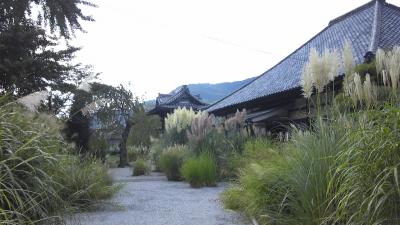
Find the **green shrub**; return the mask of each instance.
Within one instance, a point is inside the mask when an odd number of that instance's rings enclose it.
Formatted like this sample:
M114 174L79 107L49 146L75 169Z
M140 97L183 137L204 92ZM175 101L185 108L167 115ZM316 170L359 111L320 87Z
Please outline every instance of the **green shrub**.
M105 165L109 168L116 168L118 167L120 158L119 155L110 154L109 153L106 157Z
M399 128L400 122L400 109L393 107L386 107L382 110L370 110L363 112L357 113L351 117L349 116L344 120L340 121L346 128L346 149L338 154L336 161L338 165L331 183L330 189L336 193L335 199L332 203L332 207L335 207L335 220L349 224L400 224L400 177L399 173L400 165L400 132Z
M133 176L137 176L146 175L150 173L150 168L147 163L144 159L138 159L134 162L133 171Z
M148 159L150 156L150 148L146 146L129 146L127 150L128 152L128 160L131 162L133 162L137 160L138 159Z
M73 148L65 143L60 132L61 124L59 120L47 115L28 112L11 104L0 106L0 217L0 223L9 225L20 224L36 224L40 222L55 224L62 221L57 215L63 211L75 206L83 206L91 200L109 196L108 192L102 190L109 188L111 181L105 169L98 163L82 163L77 156L65 156ZM81 185L74 185L78 182L86 182Z
M162 143L160 139L154 139L153 138L152 143L150 150L150 153L151 159L153 162L155 166L155 171L161 171L161 165L160 161L161 155L163 151L163 147Z
M180 169L184 160L186 154L187 154L188 150L186 146L182 145L175 145L177 146L170 147L164 150L160 158L160 163L162 170L166 175L168 180L173 181L178 181L182 179L180 172Z
M203 153L198 157L189 159L184 162L181 169L181 173L185 180L193 187L212 186L216 186L217 176L217 169L215 161L211 155L207 153Z
M86 208L96 201L108 198L117 190L117 187L112 185L112 178L108 175L106 167L95 159L87 159L84 161L80 160L78 156L64 156L60 157L52 175L54 180L63 186L58 191L59 195L73 207Z
M46 218L62 207L63 203L56 190L59 185L51 179L48 169L57 163L53 153L57 152L67 147L62 141L62 138L58 131L58 124L55 119L44 115L36 115L25 111L18 107L9 104L5 106L0 106L0 216L0 220L2 224L30 224L37 220Z
M329 186L333 176L333 171L337 168L337 164L335 160L335 156L344 149L344 138L345 136L343 127L339 123L337 127L332 123L321 123L314 126L314 131L306 131L294 130L292 137L292 142L288 145L287 150L290 155L289 162L292 168L290 174L291 186L296 197L295 201L292 202L293 213L297 223L314 225L325 224L335 224L330 218L335 209L329 203L335 198L335 194L333 190L329 190Z
M276 150L267 148L268 154L263 154L263 157L258 158L257 162L251 162L251 160L240 169L240 173L235 185L227 190L222 195L222 200L225 207L234 210L238 210L244 212L248 217L257 219L260 224L289 224L292 210L290 204L292 197L292 191L290 187L289 175L291 171L286 157ZM259 155L256 150L248 149L244 149L248 151L249 158L251 153ZM263 146L259 151L265 151Z

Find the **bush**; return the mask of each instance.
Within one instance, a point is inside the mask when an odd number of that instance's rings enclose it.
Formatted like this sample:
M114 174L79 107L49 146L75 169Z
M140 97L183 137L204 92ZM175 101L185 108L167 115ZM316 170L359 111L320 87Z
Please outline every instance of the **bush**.
M370 110L355 114L352 119L349 115L345 120L339 122L346 128L345 138L346 149L338 154L336 159L338 166L335 172L332 180L330 189L336 193L335 200L331 205L336 208L335 215L335 220L353 224L400 224L400 176L398 172L400 168L400 133L399 129L400 121L400 108L386 106L383 110Z
M168 180L173 181L180 181L182 178L180 173L180 169L184 160L186 154L187 154L188 150L186 146L182 145L175 145L177 146L170 147L163 151L163 152L160 158L160 163L162 170L166 175Z
M49 216L62 207L63 203L56 190L58 184L52 180L48 169L57 163L54 153L66 148L58 131L58 122L52 118L45 115L36 115L27 112L18 107L9 104L0 108L0 172L1 176L0 183L0 220L2 224L29 224L36 220L43 219Z
M288 145L287 150L290 155L290 162L292 168L290 174L291 186L296 197L295 201L292 202L293 213L297 220L296 222L300 224L313 224L317 225L322 224L333 224L336 222L329 220L334 211L334 207L329 206L331 202L335 197L334 191L329 189L333 176L333 171L337 169L337 164L335 160L336 155L344 149L343 137L345 136L343 128L340 124L336 125L332 123L320 123L314 126L314 131L306 131L294 130L292 138L292 142Z
M52 175L54 180L58 183L62 185L57 191L59 194L70 206L82 208L86 208L96 201L108 198L114 194L118 187L112 185L112 178L108 175L106 167L95 159L87 159L84 161L80 160L77 156L64 156L59 159Z
M150 172L150 168L145 160L141 159L137 159L134 163L133 170L133 176L135 176L148 175Z
M153 162L155 166L155 171L160 171L162 170L161 167L160 159L163 151L163 146L160 139L154 139L153 138L152 143L150 150L150 153L151 159Z
M198 157L189 159L185 161L181 169L181 173L185 180L190 183L192 187L215 186L217 179L217 169L215 161L211 155L207 153L203 153Z
M138 159L148 159L150 155L150 148L146 146L129 146L127 150L128 152L128 161L131 162L135 161Z
M281 154L278 150L270 148L268 143L264 145L262 140L257 140L250 144L246 144L245 152L249 160L244 161L235 185L227 190L222 195L222 200L225 207L234 210L238 210L243 212L251 218L256 218L260 224L289 224L291 213L290 203L292 198L292 191L290 187L290 182L289 178L290 170L290 166L285 155ZM252 158L255 159L259 158L253 162ZM265 153L260 154L261 151Z
M67 209L77 206L86 206L95 199L107 197L112 193L104 190L111 188L111 181L105 169L98 163L93 162L87 163L82 163L77 156L67 156L67 151L72 151L72 147L65 143L60 133L61 123L55 118L47 115L28 112L11 104L0 106L0 172L1 176L0 181L0 223L9 225L20 224L37 224L39 220L44 223L51 220L51 225L60 222L60 217L54 216ZM75 183L83 183L78 185Z

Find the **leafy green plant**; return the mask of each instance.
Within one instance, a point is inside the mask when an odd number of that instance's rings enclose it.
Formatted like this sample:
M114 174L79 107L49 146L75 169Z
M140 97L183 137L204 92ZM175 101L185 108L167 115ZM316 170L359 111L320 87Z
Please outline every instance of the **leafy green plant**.
M150 148L146 146L129 146L128 149L128 160L131 162L136 161L136 160L141 158L142 159L148 159L150 155Z
M173 181L178 181L182 179L181 172L180 174L180 169L183 163L185 157L188 151L187 147L183 145L174 145L176 146L169 147L162 152L160 159L160 163L162 171L166 174L168 180Z
M335 192L328 188L337 165L335 160L335 156L344 149L344 140L345 134L342 126L333 124L322 123L314 126L314 131L308 131L294 130L292 140L287 149L290 155L289 162L292 168L289 176L291 182L290 184L296 198L291 204L296 221L300 224L329 224L334 223L329 219L334 210L329 203L334 199Z
M160 139L154 139L153 138L152 143L150 150L150 153L151 159L155 166L155 171L161 171L161 165L160 161L163 150L163 145Z
M400 177L398 171L400 168L400 154L399 150L400 140L400 133L399 129L400 121L400 109L388 106L381 110L369 110L364 112L360 112L345 118L340 122L346 127L346 139L347 147L345 151L341 151L336 158L338 166L331 181L330 190L335 191L335 200L330 204L337 209L333 215L337 222L349 224L400 224Z
M144 159L138 159L134 162L133 169L133 176L137 176L146 175L150 173L150 168L147 163Z
M112 187L110 178L106 170L100 163L93 161L87 162L75 156L67 155L68 150L72 152L72 147L65 143L60 132L61 125L59 120L47 115L28 112L12 104L0 106L0 219L0 223L9 225L20 224L39 224L47 221L52 224L58 224L62 220L57 215L66 210L77 207L87 207L90 202L110 196Z
M48 172L48 168L57 163L53 153L58 151L66 146L62 143L60 135L53 131L58 129L57 124L54 119L48 118L43 115L36 115L26 112L18 107L9 104L0 108L0 205L0 220L4 224L32 224L36 221L48 217L61 207L63 202L56 190L58 184L54 182ZM43 119L47 119L45 124Z
M289 178L290 170L290 166L285 155L281 154L278 150L270 148L265 148L262 140L254 141L254 144L246 144L246 148L248 161L243 160L238 179L233 186L224 192L221 197L225 207L230 209L242 211L250 218L255 218L261 224L288 224L292 216L291 202L293 197ZM257 151L264 152L262 155ZM259 147L258 150L254 148Z
M195 188L205 186L215 186L218 178L217 171L217 167L212 155L206 153L202 153L201 155L195 158L191 158L185 161L181 169L181 173L185 180L190 183L191 186Z
M81 161L77 156L64 156L60 158L59 157L57 165L53 170L52 176L55 181L56 182L62 185L57 191L61 198L68 202L68 205L81 208L86 208L96 201L108 198L112 196L119 187L113 185L111 177L108 175L106 167L95 159L86 159L85 161Z

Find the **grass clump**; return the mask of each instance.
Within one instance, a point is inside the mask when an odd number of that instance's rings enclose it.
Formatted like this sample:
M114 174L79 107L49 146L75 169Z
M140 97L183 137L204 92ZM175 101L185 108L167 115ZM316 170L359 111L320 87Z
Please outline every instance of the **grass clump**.
M72 151L72 146L66 144L60 132L61 124L59 120L53 117L43 114L32 113L10 104L0 106L0 224L12 225L17 224L42 224L48 222L52 224L62 223L61 215L64 211L77 208L82 209L97 200L108 197L113 193L111 180L102 164L92 160L81 159L77 156L68 155L68 151Z
M58 161L57 166L54 170L53 177L56 182L62 185L57 192L63 200L64 199L71 207L83 209L90 207L91 204L96 201L106 199L112 196L118 188L117 186L113 186L111 177L108 175L106 166L95 159L86 159L85 161L81 161L77 156L63 156Z
M135 176L148 175L150 172L150 168L147 163L144 159L138 159L134 162L133 169L133 176Z
M269 142L255 139L247 142L244 154L248 159L247 163L243 161L245 163L239 171L239 175L233 187L229 189L222 194L222 200L225 207L234 210L243 211L249 218L256 218L260 224L288 224L291 210L289 203L292 193L289 182L290 167L286 157L278 150L271 148Z
M183 163L185 157L188 151L187 147L183 145L175 145L164 150L160 157L160 165L162 170L166 175L168 180L173 181L178 181L182 180L182 175L181 177L180 169Z
M217 171L217 167L215 161L211 155L207 153L202 153L201 155L195 158L191 158L184 162L181 169L181 173L185 180L190 183L191 186L196 188L206 186L216 186L216 182L218 177Z

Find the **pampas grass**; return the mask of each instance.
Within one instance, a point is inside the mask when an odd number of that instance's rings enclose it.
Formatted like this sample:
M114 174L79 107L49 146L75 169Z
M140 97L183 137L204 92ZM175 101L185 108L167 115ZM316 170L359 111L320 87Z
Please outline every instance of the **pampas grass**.
M41 103L47 99L50 93L47 91L38 91L40 92L35 92L28 95L20 98L15 101L28 109L28 110L32 112L36 112Z

